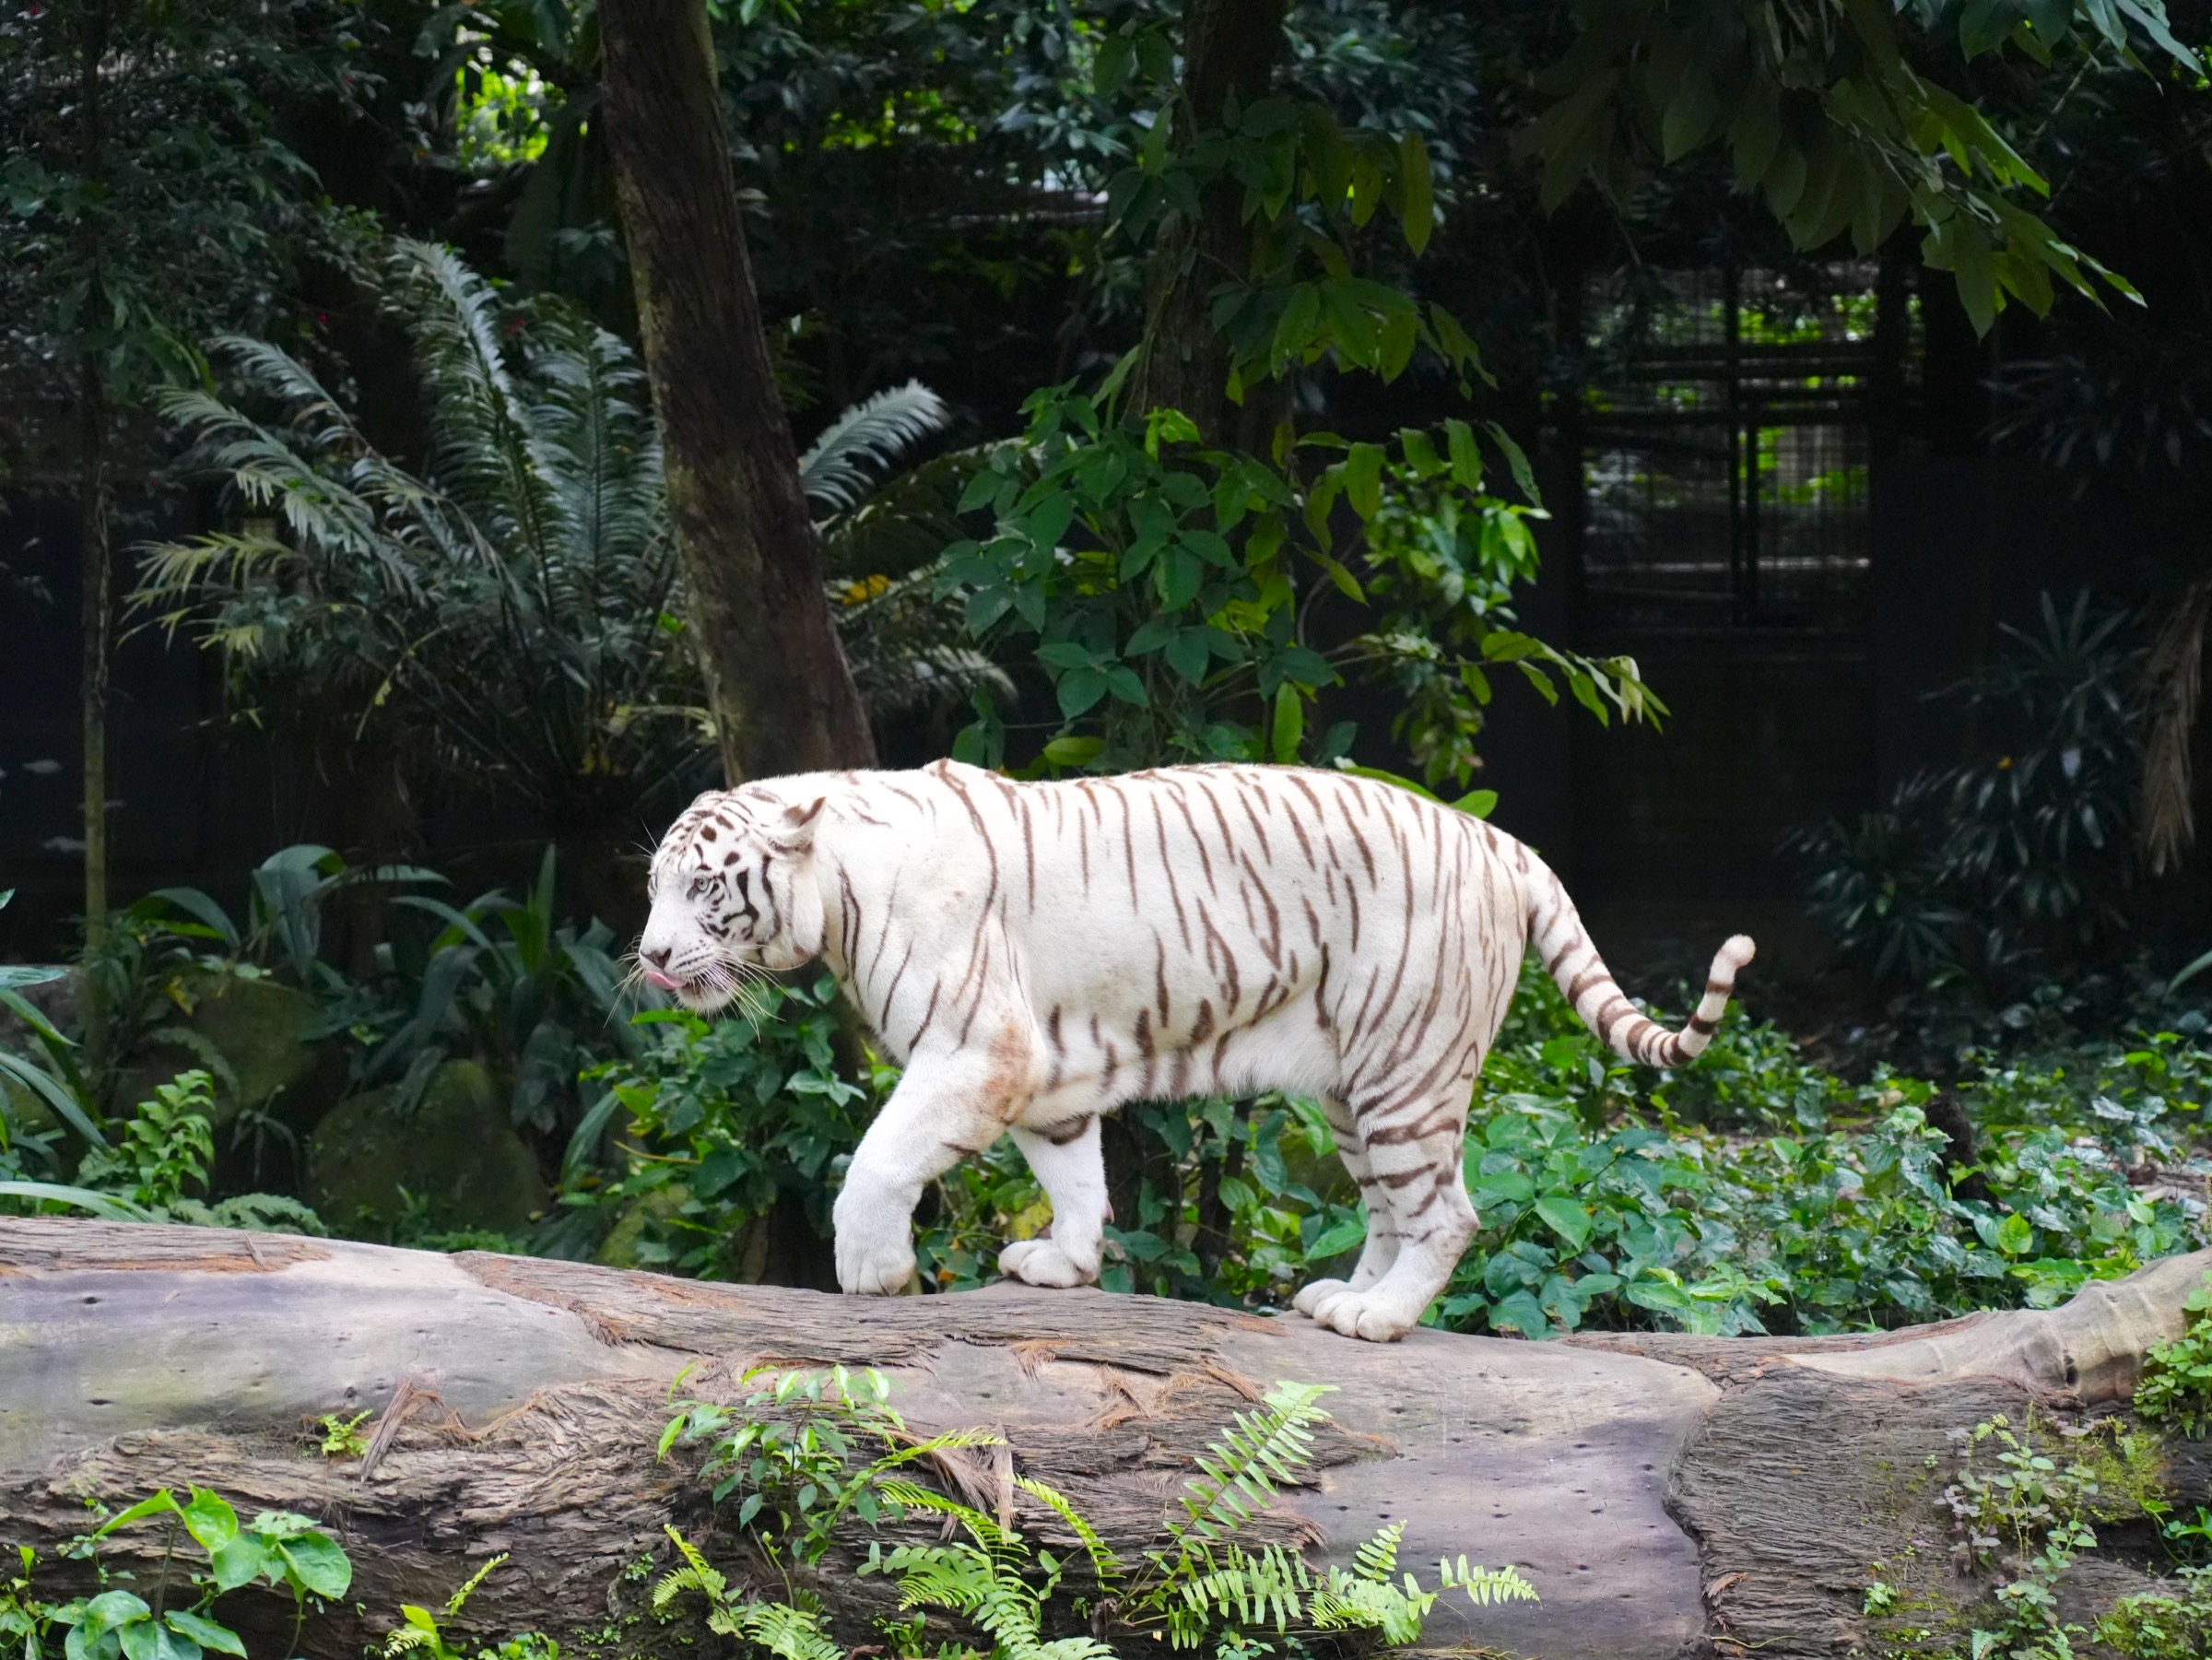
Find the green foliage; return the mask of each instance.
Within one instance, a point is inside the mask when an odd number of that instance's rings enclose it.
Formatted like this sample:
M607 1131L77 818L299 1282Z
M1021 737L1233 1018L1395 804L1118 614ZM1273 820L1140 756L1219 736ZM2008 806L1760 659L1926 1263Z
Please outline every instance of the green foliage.
M52 1207L80 1209L114 1220L159 1220L257 1230L323 1234L324 1228L313 1210L288 1195L257 1193L234 1195L211 1204L194 1193L205 1194L215 1150L208 1115L213 1111L212 1080L205 1071L191 1070L157 1088L122 1127L114 1143L95 1146L84 1154L72 1184L0 1180L0 1213L21 1206L34 1212Z
M611 1215L636 1207L646 1219L635 1253L640 1263L716 1277L734 1274L745 1232L782 1197L802 1205L816 1231L827 1239L833 1160L851 1152L894 1075L881 1066L864 1083L847 1077L837 1061L839 1022L834 981L825 974L812 981L759 986L743 1015L711 1022L681 1010L651 1010L633 1017L636 1053L587 1072L585 1080L606 1091L577 1138L575 1202ZM604 1185L584 1172L583 1153L615 1113L625 1114L629 1153L627 1172Z
M742 1375L739 1387L766 1377L775 1381L733 1407L695 1400L685 1400L661 1437L661 1457L678 1445L704 1444L700 1474L712 1480L714 1503L738 1497L735 1523L773 1560L813 1565L829 1550L835 1527L848 1511L871 1527L886 1513L900 1511L891 1471L948 1451L1002 1443L990 1430L960 1430L928 1438L913 1437L888 1401L888 1381L873 1370L855 1374L840 1366L825 1375L757 1367ZM856 1448L870 1442L884 1450L856 1471L847 1472Z
M234 490L244 526L147 548L137 605L171 631L182 627L224 656L241 692L264 710L311 713L466 778L490 771L552 828L594 828L669 783L697 755L688 656L677 640L676 557L665 529L658 446L633 354L621 341L550 300L517 311L447 249L403 241L384 259L384 298L406 333L428 395L434 477L421 477L382 453L306 366L274 345L231 335L216 343L247 399L276 412L270 423L195 387L165 394L164 416L194 443L194 466Z
M560 1646L549 1638L535 1632L514 1635L495 1645L483 1644L471 1651L449 1640L437 1615L417 1605L402 1605L403 1624L388 1634L382 1653L386 1660L399 1660L399 1656L418 1656L421 1660L559 1660ZM509 1560L504 1552L489 1559L444 1605L443 1615L449 1619L459 1614L478 1586Z
M1509 588L1535 572L1533 482L1521 452L1494 423L1487 431L1490 460L1511 468L1529 500L1516 503L1487 490L1484 448L1467 422L1448 421L1440 438L1410 428L1388 447L1321 434L1280 438L1274 462L1193 443L1198 432L1173 410L1126 418L1112 398L1060 386L1031 397L1024 446L996 452L971 483L961 506L992 512L993 534L948 548L941 585L964 600L970 631L1003 657L1024 638L1051 678L1062 722L1039 752L1041 767L1112 771L1176 759L1341 760L1357 733L1347 722L1309 736L1309 714L1324 690L1359 675L1397 682L1407 699L1398 729L1433 784L1449 776L1464 788L1476 763L1472 744L1497 666L1510 665L1556 701L1555 674L1598 717L1654 718L1664 712L1625 658L1598 662L1549 648L1513 627ZM956 748L962 758L998 765L1006 757L1004 724L988 700ZM1315 603L1332 595L1358 608L1345 644L1317 649L1311 623ZM1348 541L1338 531L1340 504L1362 529Z
M2200 1439L2212 1430L2212 1275L2207 1276L2205 1283L2192 1292L2183 1305L2186 1312L2184 1334L2171 1342L2153 1346L2145 1355L2142 1377L2134 1401L2137 1416L2155 1422L2170 1422L2186 1435Z
M1318 1572L1279 1545L1250 1549L1235 1538L1285 1486L1304 1481L1324 1387L1280 1383L1206 1448L1163 1525L1168 1542L1134 1566L1124 1564L1065 1496L1035 1478L1015 1475L997 1518L892 1471L968 1447L1002 1444L994 1433L969 1430L922 1441L907 1433L877 1373L857 1378L841 1370L828 1375L790 1373L735 1410L688 1401L663 1438L662 1453L681 1442L706 1440L717 1502L744 1490L738 1524L779 1564L818 1564L846 1511L871 1525L939 1516L966 1538L885 1548L874 1538L857 1572L895 1578L900 1611L919 1619L881 1622L890 1653L903 1660L924 1654L927 1611L947 1611L986 1634L991 1660L1108 1660L1112 1634L1165 1636L1176 1649L1211 1648L1222 1657L1270 1652L1262 1632L1371 1632L1392 1643L1413 1643L1441 1593L1459 1588L1477 1607L1536 1595L1517 1572L1441 1562L1434 1592L1397 1568L1398 1524L1361 1546L1352 1567ZM819 1600L801 1586L783 1603L737 1592L691 1541L669 1528L684 1562L654 1585L653 1607L665 1615L687 1595L704 1599L710 1630L748 1641L786 1660L841 1660L844 1653L821 1629ZM1008 1521L1018 1494L1074 1533L1084 1555L1079 1561L1034 1546ZM1047 1637L1054 1600L1065 1595L1089 1630ZM881 1443L887 1453L849 1472L859 1442Z
M519 899L492 889L460 909L427 894L400 894L394 905L426 914L442 925L417 950L410 942L391 941L381 950L378 979L348 989L326 1018L363 1044L357 1077L363 1086L394 1083L394 1107L404 1112L418 1100L441 1066L455 1056L479 1057L506 1089L512 1122L549 1136L568 1130L579 1117L578 1076L609 1048L629 1049L630 1031L620 1018L637 1001L616 958L614 932L597 919L582 927L559 921L555 851L546 849L535 881Z
M96 1101L76 1057L76 1046L21 994L25 989L61 979L64 971L53 968L0 967L0 1010L21 1023L41 1053L35 1054L10 1047L0 1047L0 1084L11 1083L32 1093L92 1148L105 1145ZM0 1113L0 1175L19 1174L19 1139L5 1111ZM13 889L0 890L0 908L4 908L15 894ZM43 1156L50 1151L42 1144L29 1150Z
M2086 61L2100 49L2159 53L2193 81L2205 74L2201 59L2173 37L2159 0L2072 0L1953 7L1917 2L1894 7L1841 0L1807 6L1665 6L1654 0L1617 0L1587 13L1579 39L1537 83L1551 103L1517 141L1519 151L1542 160L1542 202L1555 207L1589 175L1615 200L1627 196L1649 162L1674 162L1709 145L1728 147L1737 191L1760 194L1798 250L1821 248L1847 232L1860 255L1872 254L1908 217L1924 229L1923 255L1930 266L1953 273L1966 312L1983 334L2014 299L2041 315L2052 308L2054 278L2101 304L2098 283L2135 300L2135 290L2018 203L2019 192L2048 197L2051 188L1981 111L1934 79L1923 41L1956 21L1959 50L1970 58L2009 42L2044 65L2070 44Z
M324 1414L316 1421L322 1436L319 1451L324 1458L364 1458L370 1448L360 1432L360 1426L373 1415L372 1411L365 1410L347 1419L335 1414Z
M2183 1567L2171 1578L2171 1588L2124 1596L2097 1622L2095 1640L2130 1660L2196 1660L2212 1650L2212 1568Z
M283 315L300 257L310 250L344 258L348 229L280 133L278 106L320 98L351 108L356 88L343 66L359 16L349 0L311 0L276 16L248 16L220 0L182 0L178 5L22 9L0 19L0 218L11 256L0 274L0 381L13 400L75 400L80 362L90 366L107 400L127 408L159 383L194 382L202 371L194 342L220 327L271 324ZM13 427L0 465L41 481L65 464L48 425ZM97 76L100 98L88 111L84 88Z
M2128 919L2120 903L2134 877L2133 801L2142 756L2141 651L2124 630L2124 613L2093 608L2086 591L2064 612L2044 594L2037 631L2005 627L2006 652L1988 668L1952 690L1982 713L1992 753L1901 784L1887 808L1800 832L1795 841L1812 865L1811 907L1844 952L1882 981L1930 988L1968 978L1986 998L2001 1001L2038 977L2107 959L2128 941Z

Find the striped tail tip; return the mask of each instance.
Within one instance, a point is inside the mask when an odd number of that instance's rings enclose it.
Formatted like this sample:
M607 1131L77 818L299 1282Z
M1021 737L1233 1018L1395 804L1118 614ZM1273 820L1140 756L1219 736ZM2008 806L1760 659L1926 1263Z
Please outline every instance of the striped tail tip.
M1674 1035L1673 1045L1679 1061L1691 1059L1705 1050L1725 1012L1738 972L1755 958L1756 947L1750 936L1739 935L1729 937L1716 953L1710 971L1708 983L1699 1006L1680 1032Z

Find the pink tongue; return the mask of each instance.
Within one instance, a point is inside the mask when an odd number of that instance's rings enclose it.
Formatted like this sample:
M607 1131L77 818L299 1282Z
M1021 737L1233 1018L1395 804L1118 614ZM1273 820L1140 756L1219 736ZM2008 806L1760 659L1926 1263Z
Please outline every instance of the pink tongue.
M642 975L647 981L657 988L668 991L677 991L680 989L678 981L661 971L651 968L645 968Z

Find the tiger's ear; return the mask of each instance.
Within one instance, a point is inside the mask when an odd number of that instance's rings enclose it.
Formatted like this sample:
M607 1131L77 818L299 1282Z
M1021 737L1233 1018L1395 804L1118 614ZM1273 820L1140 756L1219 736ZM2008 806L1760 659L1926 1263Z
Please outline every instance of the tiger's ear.
M794 804L789 806L776 822L771 839L779 851L794 854L803 853L811 849L819 818L826 805L826 796L820 796L806 804Z

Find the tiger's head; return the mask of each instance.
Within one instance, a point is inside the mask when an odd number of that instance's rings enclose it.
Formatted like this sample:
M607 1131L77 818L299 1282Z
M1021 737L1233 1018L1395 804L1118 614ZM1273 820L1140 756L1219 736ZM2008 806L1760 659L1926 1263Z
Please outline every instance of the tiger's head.
M697 1013L711 1013L735 997L744 981L763 971L795 969L822 949L826 917L813 869L814 838L827 797L809 790L797 796L756 784L702 794L669 830L654 854L649 880L650 915L636 952L642 978Z

